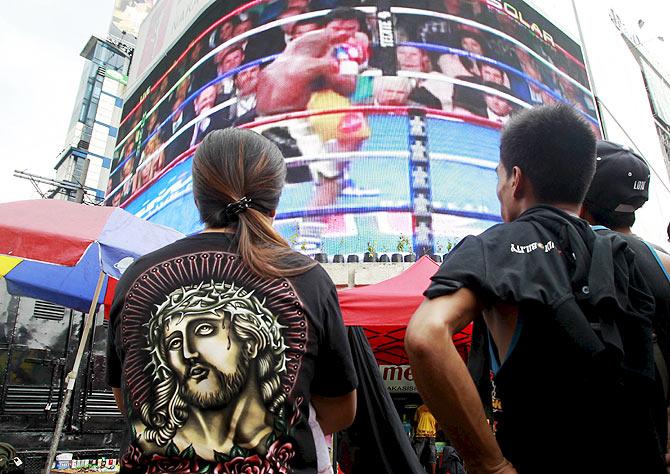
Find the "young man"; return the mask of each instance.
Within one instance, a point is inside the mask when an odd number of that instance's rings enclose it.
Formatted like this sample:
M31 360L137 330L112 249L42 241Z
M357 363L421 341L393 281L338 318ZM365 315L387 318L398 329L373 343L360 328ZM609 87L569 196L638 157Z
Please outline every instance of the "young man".
M427 299L416 312L407 330L406 345L418 390L464 459L469 473L665 472L664 459L659 449L649 401L653 398L654 376L650 319L654 302L634 262L634 254L618 236L598 236L577 215L595 170L595 139L589 125L568 106L560 105L528 109L509 121L501 137L497 192L504 222L475 237L467 237L448 255L426 293ZM484 408L466 366L453 345L452 336L475 320L470 363L482 394L488 391L491 409L489 428Z
M485 93L484 98L486 105L486 118L492 121L505 124L508 121L514 112L514 106L509 100L497 94L491 93ZM484 85L504 93L511 95L511 90L505 86L494 82L484 82Z
M217 85L210 85L204 89L195 99L193 104L195 113L198 120L193 129L189 146L192 147L201 142L205 135L214 130L229 127L230 123L220 111L212 114L211 111L216 105L217 91Z
M243 49L238 46L232 46L217 53L214 58L216 66L216 76L221 77L240 66L244 61L245 57ZM221 103L229 99L233 96L235 87L233 76L229 76L217 83L218 95L217 93L216 104Z
M187 102L187 99L191 93L191 77L187 76L177 87L170 97L170 111L165 118L170 117L168 121L163 124L160 132L163 143L167 143L164 152L166 164L172 161L189 148L192 133L183 127L193 119L195 114L192 102ZM158 119L163 120L163 116Z
M515 106L507 99L495 93L487 92L462 85L456 85L454 88L452 111L456 113L477 115L498 123L503 124L507 122L515 112ZM490 88L501 92L508 95L512 95L512 91L504 85L494 82L486 82L482 83L476 78L461 77L460 79L477 84L481 84Z
M655 299L656 307L652 322L656 344L654 348L654 355L659 381L656 419L658 427L660 447L665 453L668 435L667 401L670 378L668 371L670 359L670 257L661 247L655 247L634 235L631 228L635 221L635 212L648 200L650 173L649 168L643 158L632 151L614 143L600 140L597 144L597 160L596 173L586 196L582 210L582 217L591 223L596 231L600 233L616 232L634 250L637 263Z
M260 66L254 65L243 70L237 73L234 78L235 89L234 92L237 98L237 102L228 109L228 117L233 126L236 126L253 121L257 117L256 108L256 92L260 70Z
M435 440L437 432L437 425L436 420L430 411L427 405L423 404L416 409L414 420L416 425L416 429L414 437L413 447L420 462L427 460L424 464L429 464L431 474L436 474L436 453ZM427 451L426 455L423 454Z

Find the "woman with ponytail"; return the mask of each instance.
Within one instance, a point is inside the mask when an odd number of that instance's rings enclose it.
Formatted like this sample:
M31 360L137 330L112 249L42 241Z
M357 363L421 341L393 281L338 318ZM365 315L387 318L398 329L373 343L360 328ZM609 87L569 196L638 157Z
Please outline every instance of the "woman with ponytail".
M108 380L128 421L129 439L122 456L122 472L177 470L181 472L287 472L322 473L323 434L347 428L355 414L357 381L333 283L323 269L308 258L293 251L272 226L286 174L285 161L278 148L265 138L249 130L229 129L210 132L201 143L193 160L193 193L205 230L137 260L119 281L111 311L107 368Z
M283 277L301 274L315 265L314 261L292 251L287 242L272 228L272 222L286 177L286 166L282 154L274 144L255 132L242 129L229 128L210 133L200 145L193 161L193 193L202 220L206 227L205 232L219 232L223 230L234 234L239 254L247 265L255 272L264 277Z

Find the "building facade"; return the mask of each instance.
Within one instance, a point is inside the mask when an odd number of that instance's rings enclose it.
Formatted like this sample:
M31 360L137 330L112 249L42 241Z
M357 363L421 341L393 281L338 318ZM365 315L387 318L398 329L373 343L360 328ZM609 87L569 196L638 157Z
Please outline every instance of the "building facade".
M128 71L132 49L92 36L80 54L87 60L83 71L66 141L66 147L60 155L55 168L57 181L74 184L75 188L58 187L53 197L79 202L100 203L105 194L114 146L116 141Z

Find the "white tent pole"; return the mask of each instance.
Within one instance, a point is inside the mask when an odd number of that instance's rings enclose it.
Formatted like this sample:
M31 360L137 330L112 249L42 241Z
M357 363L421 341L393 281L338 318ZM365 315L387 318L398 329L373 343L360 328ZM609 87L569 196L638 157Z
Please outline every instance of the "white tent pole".
M600 99L596 89L595 78L593 74L583 33L579 15L575 0L571 0L573 10L581 45L582 52L587 73L587 77L593 93L595 110L599 121L603 139L607 139L607 133L601 112L599 107Z
M64 423L70 401L88 339L90 333L94 323L96 310L98 306L98 301L106 275L101 270L90 308L85 320L80 341L73 365L72 369L68 374L65 380L66 384L66 389L65 396L59 408L57 421L45 467L44 472L49 474L55 458L63 428Z

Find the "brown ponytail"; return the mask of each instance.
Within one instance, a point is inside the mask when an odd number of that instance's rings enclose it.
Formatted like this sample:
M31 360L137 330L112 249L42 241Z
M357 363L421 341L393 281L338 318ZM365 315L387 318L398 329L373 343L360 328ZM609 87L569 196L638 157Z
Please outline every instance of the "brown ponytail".
M272 226L272 214L277 208L286 175L286 166L280 150L271 142L253 131L242 129L230 128L211 132L204 139L196 151L192 168L194 197L202 220L208 228L234 228L238 251L244 262L256 273L265 277L284 277L300 274L315 266L316 262L309 260L293 251ZM239 213L230 213L230 205L244 198L249 200L248 208Z

